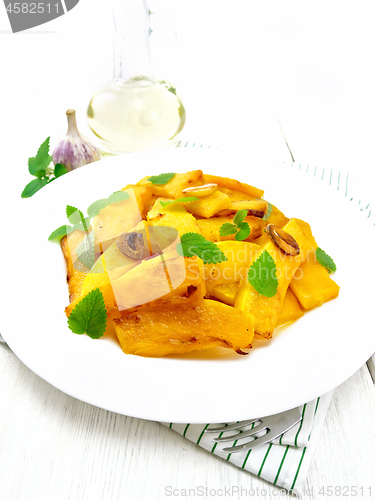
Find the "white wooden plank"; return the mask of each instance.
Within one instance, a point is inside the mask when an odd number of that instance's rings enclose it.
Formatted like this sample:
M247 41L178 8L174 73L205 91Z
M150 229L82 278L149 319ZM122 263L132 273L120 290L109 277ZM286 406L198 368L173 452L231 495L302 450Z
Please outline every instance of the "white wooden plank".
M335 390L319 442L318 442L306 487L313 488L316 495L314 498L328 498L327 492L323 495L318 495L320 488L331 486L344 488L345 486L357 488L357 496L362 498L359 488L363 487L363 498L373 498L375 494L374 460L375 440L374 426L375 418L375 389L365 364L356 374ZM343 488L337 498L345 498Z
M104 498L167 499L168 486L178 489L204 487L215 489L234 487L264 490L264 498L277 498L277 489L199 448L175 433L156 423L122 416L85 404L62 393L43 381L24 366L5 345L0 345L0 443L0 497L9 499L100 500ZM309 475L308 485L316 490L326 485L372 485L372 460L374 445L373 425L375 414L375 390L367 370L364 366L359 372L337 390L316 453ZM317 495L311 498L323 498Z

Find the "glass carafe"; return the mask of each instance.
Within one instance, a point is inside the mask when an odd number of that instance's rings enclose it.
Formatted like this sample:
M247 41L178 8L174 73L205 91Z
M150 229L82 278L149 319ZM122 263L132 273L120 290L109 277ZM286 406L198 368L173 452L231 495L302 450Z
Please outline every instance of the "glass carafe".
M114 42L114 78L98 90L91 99L87 112L88 123L94 134L98 137L101 149L104 153L115 154L164 147L175 144L177 136L181 131L185 123L186 115L184 106L175 89L165 81L158 81L154 78L150 53L150 36L152 32L150 25L150 13L146 0L112 0L113 17L115 29Z

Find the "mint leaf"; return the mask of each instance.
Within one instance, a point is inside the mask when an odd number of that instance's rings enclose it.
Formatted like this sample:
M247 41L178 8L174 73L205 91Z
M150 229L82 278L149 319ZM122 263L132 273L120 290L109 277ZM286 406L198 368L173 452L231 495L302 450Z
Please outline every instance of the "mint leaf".
M233 224L229 223L224 223L220 228L219 232L221 236L227 236L231 235L236 234L237 230L237 229Z
M124 191L117 191L105 199L100 199L94 202L88 207L87 212L90 218L97 216L101 210L105 208L109 205L113 203L118 203L125 200L129 198L129 194Z
M91 233L87 234L81 243L77 246L76 253L80 261L87 269L91 269L95 262L95 252L94 247L95 235L93 231Z
M239 230L235 237L235 240L240 241L244 240L249 237L251 231L250 228L249 224L246 222L242 222L241 224L237 226L239 229Z
M125 191L121 191L121 190L115 192L108 197L108 204L117 203L128 199L129 198L129 194Z
M24 189L21 195L22 198L27 198L32 196L38 191L42 188L48 183L48 179L46 178L37 178L28 183Z
M28 159L29 172L34 176L40 178L45 176L46 174L46 169L40 168L40 167L37 163L35 157L33 157Z
M49 237L48 238L49 241L58 240L59 240L65 236L66 235L72 232L74 229L72 226L64 225L62 226L61 226L51 233Z
M75 307L69 316L68 321L68 326L73 333L80 334L86 334L93 339L98 339L104 335L107 323L107 319L106 308L103 295L98 287L87 294Z
M164 207L176 203L188 203L196 201L199 201L199 198L195 197L184 197L171 201L160 201L161 206Z
M334 272L335 272L337 268L336 265L331 257L323 250L319 247L318 247L315 252L316 256L317 259L320 264L327 269L329 273Z
M214 243L205 239L203 236L197 233L186 233L181 236L180 241L177 245L177 251L179 255L186 257L198 256L205 264L216 264L228 260L218 246Z
M36 176L41 177L41 172L45 172L47 168L51 162L52 158L49 154L49 145L50 137L48 137L42 144L39 148L36 156L29 159L28 163L29 169L30 174Z
M240 230L240 227L244 220L247 215L247 211L246 209L242 209L237 212L233 220L234 225L238 227Z
M66 167L63 165L58 163L58 164L55 165L54 172L55 177L57 178L67 173Z
M273 208L273 206L268 202L267 201L268 207L267 212L264 216L263 219L264 221L268 220L272 212Z
M274 296L277 292L278 281L276 275L276 265L272 257L267 250L264 250L248 271L248 281L260 295L263 295L270 298Z
M176 174L174 173L164 173L157 176L152 176L149 178L147 180L154 184L159 185L163 185L170 181Z
M98 215L102 209L104 209L107 205L108 207L108 199L99 199L91 204L88 208L87 211L89 217L94 217Z
M66 208L66 214L68 218L72 216L75 212L79 212L79 210L73 206L67 205ZM70 222L74 223L73 221Z
M67 205L66 210L66 214L70 223L74 225L76 229L86 231L88 230L89 224L88 219L84 217L82 212L73 206Z

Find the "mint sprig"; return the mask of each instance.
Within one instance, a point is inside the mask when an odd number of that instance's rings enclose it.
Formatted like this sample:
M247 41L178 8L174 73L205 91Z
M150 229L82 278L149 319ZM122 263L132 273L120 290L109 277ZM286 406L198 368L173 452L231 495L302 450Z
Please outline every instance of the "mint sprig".
M67 173L65 166L61 164L58 164L52 169L50 165L52 158L49 153L50 143L50 136L40 146L35 157L30 157L28 160L28 165L29 173L37 178L27 184L21 195L22 198L28 198L32 196L43 187L57 178Z
M170 181L176 174L174 173L164 173L157 176L152 176L146 180L150 181L153 184L159 185L163 185Z
M276 265L272 257L267 250L264 250L248 271L248 281L259 294L270 298L277 294L278 280L276 274L277 270Z
M73 333L80 334L86 334L93 339L98 339L104 335L107 323L107 319L106 308L103 295L99 288L96 288L88 293L75 307L70 314L68 320L68 326Z
M242 241L249 237L251 230L249 224L243 221L247 215L247 209L242 209L237 212L233 220L233 224L231 223L224 223L220 228L219 232L221 236L226 236L235 234L235 239L238 241Z
M315 252L317 260L322 266L326 268L329 273L335 272L337 269L336 265L331 257L323 250L319 247L318 247Z

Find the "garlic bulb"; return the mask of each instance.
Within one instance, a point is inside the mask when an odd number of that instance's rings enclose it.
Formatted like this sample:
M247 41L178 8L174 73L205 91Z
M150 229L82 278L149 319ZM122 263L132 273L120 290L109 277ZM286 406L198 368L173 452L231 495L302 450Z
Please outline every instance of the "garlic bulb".
M60 141L55 148L52 155L53 162L56 166L57 163L63 164L66 168L68 172L87 164L101 159L100 154L97 148L82 134L78 131L75 113L74 109L68 109L66 113L68 121L68 130L65 138Z

